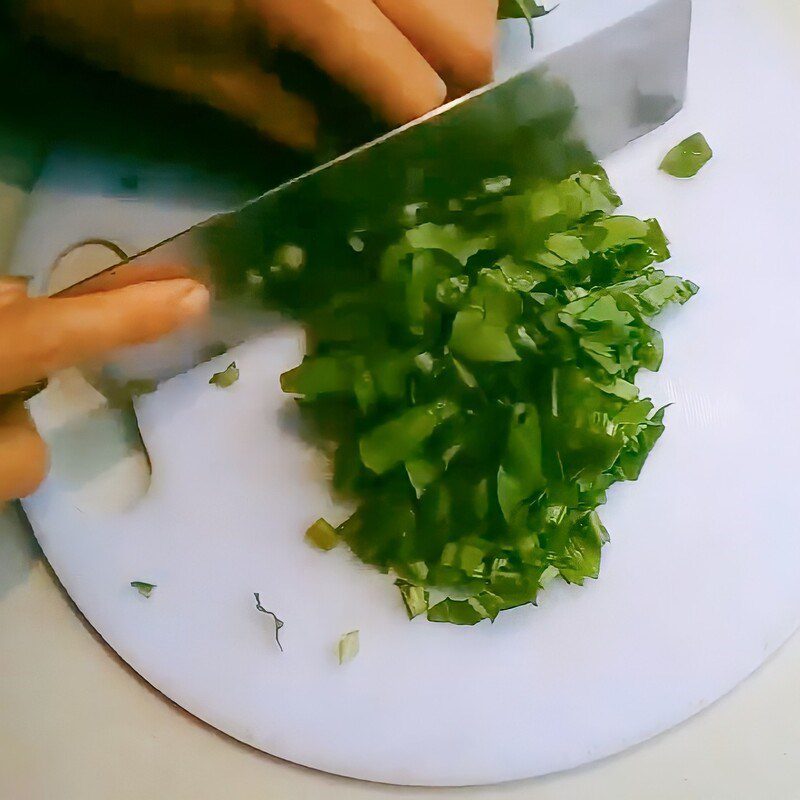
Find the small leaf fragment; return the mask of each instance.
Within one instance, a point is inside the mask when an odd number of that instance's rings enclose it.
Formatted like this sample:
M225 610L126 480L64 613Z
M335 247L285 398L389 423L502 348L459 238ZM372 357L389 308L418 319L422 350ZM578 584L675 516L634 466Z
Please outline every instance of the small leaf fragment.
M260 593L255 592L254 595L256 606L256 610L272 617L275 625L275 640L281 652L283 652L283 648L281 643L279 634L281 629L284 625L283 621L277 617L275 613L263 607L260 601Z
M710 160L713 156L712 150L702 133L696 133L681 142L669 151L660 165L660 169L673 177L682 178L689 178L695 176Z
M531 47L533 47L535 43L532 20L546 15L555 9L547 9L537 0L500 0L498 11L498 19L513 18L526 18L530 33Z
M493 244L493 238L489 236L472 237L456 225L450 224L441 226L430 223L425 223L406 232L406 238L411 246L419 250L441 250L453 256L463 265L474 255L480 251L490 249Z
M282 374L280 380L282 390L287 393L296 394L309 399L314 399L321 396L344 393L352 391L354 382L352 363L345 359L334 357L327 357L311 358L307 357L299 366Z
M344 634L340 639L337 645L337 655L339 664L342 665L352 660L358 655L360 648L360 638L359 631L355 630Z
M302 248L294 244L286 244L277 248L272 257L272 262L269 267L270 273L281 275L288 275L298 272L303 269L306 259L306 253Z
M444 465L441 460L437 463L429 459L421 458L406 460L405 465L408 476L418 498L422 496L427 488L440 476L444 469Z
M320 518L307 529L305 536L307 541L314 546L324 551L328 551L336 547L340 543L341 538L334 527L324 519Z
M535 492L543 487L545 480L542 470L541 459L542 446L541 437L541 430L537 408L530 404L518 404L513 411L505 453L498 470L497 483L498 502L506 521L511 523L524 502L532 497Z
M487 590L475 596L462 600L447 598L429 609L427 617L430 622L445 622L453 624L472 626L485 619L494 622L502 607L502 599Z
M458 312L454 321L449 345L453 352L467 360L478 362L490 362L505 363L519 361L520 357L513 345L505 328L487 323L483 314L478 309L468 308Z
M142 581L132 581L130 584L131 587L136 589L140 595L146 598L150 597L154 588L157 588L157 585Z
M429 605L429 592L423 587L414 585L402 580L398 580L394 583L399 589L404 604L410 620L427 612Z
M373 429L360 439L359 448L362 461L367 468L380 475L414 455L416 451L431 435L440 424L457 413L458 407L449 400L412 408L400 416Z
M220 388L228 388L238 381L240 374L240 372L235 362L232 362L225 370L214 374L209 380L209 384L214 385Z

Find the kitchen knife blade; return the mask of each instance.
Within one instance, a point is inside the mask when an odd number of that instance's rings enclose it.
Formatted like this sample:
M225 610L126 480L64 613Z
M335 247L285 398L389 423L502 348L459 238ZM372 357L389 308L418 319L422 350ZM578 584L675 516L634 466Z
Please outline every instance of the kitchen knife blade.
M150 377L161 380L188 369L207 358L212 341L232 345L271 325L274 317L264 313L287 271L302 270L319 275L320 292L352 256L352 243L361 231L392 231L400 218L422 204L433 208L478 191L487 180L503 176L522 182L540 177L560 178L591 164L662 124L682 107L686 86L691 0L656 0L636 3L636 11L591 28L581 15L581 4L597 17L597 4L592 11L582 2L562 6L561 14L572 14L582 33L569 45L535 59L525 71L479 90L278 187L234 211L220 214L122 263L59 292L63 297L122 286L130 283L190 275L207 283L213 291L211 322L202 330L187 331L124 354L111 369L115 379Z

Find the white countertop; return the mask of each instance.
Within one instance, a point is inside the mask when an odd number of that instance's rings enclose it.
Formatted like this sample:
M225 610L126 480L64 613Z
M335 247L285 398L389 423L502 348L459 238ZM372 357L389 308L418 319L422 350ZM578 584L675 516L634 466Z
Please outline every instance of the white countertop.
M50 571L32 536L11 508L0 516L0 800L124 800L142 797L201 800L230 796L240 800L427 798L454 796L473 799L600 800L746 800L795 800L800 794L800 697L796 689L800 665L800 637L795 636L766 666L729 696L679 728L625 754L570 773L515 784L472 790L415 790L372 785L329 776L281 762L231 740L194 719L155 692L118 659L84 623ZM800 7L792 0L762 0L764 14L779 36L800 37ZM3 220L7 220L18 204L16 193L0 192ZM752 54L743 53L743 68Z

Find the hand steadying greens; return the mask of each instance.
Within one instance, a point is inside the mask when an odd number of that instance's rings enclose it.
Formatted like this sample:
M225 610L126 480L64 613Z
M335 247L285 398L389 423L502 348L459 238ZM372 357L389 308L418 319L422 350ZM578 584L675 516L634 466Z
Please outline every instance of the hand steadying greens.
M601 548L608 538L597 512L612 483L639 478L645 459L663 431L664 412L640 396L634 382L639 369L658 370L663 356L662 338L648 321L670 303L685 303L698 288L655 267L669 257L667 242L657 221L612 215L620 202L600 167L559 181L544 182L517 194L507 177L485 182L483 194L451 203L443 219L410 221L399 239L388 245L363 286L335 292L305 320L313 349L300 366L282 376L282 389L295 395L318 431L320 445L333 454L333 487L357 500L357 510L337 531L360 559L395 575L410 616L426 612L429 620L466 624L495 618L499 611L535 601L541 586L557 575L576 585L598 576ZM360 254L364 243L356 236L351 244Z
M402 124L440 105L447 98L490 82L498 0L459 0L457 14L452 3L437 0L137 0L18 0L19 20L25 32L108 69L116 70L133 79L187 95L235 117L280 142L305 150L317 145L317 112L308 100L284 86L275 69L274 53L280 49L300 53L362 100L390 125Z

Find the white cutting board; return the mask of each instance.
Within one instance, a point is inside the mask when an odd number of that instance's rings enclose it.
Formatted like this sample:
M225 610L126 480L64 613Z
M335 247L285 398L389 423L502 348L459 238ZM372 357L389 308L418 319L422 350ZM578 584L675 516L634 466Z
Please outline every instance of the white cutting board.
M106 641L149 682L192 713L232 736L285 759L336 773L385 782L443 785L496 782L566 769L621 750L676 725L732 689L784 641L800 622L800 539L796 514L796 460L800 439L797 294L800 290L794 237L800 168L795 140L800 115L800 70L755 4L697 0L689 103L676 120L608 161L609 173L632 213L658 216L673 241L672 271L698 281L702 294L662 321L667 353L663 371L645 384L659 402L672 401L667 429L638 483L616 488L602 516L611 533L600 580L581 588L554 585L538 605L502 614L495 625L461 628L407 621L392 581L357 563L344 549L320 554L304 544L301 533L318 515L334 515L319 455L296 436L292 405L280 395L276 377L301 356L301 340L291 328L276 331L165 385L138 405L139 422L153 462L152 485L143 500L125 513L81 506L109 473L95 453L119 462L121 446L87 449L86 414L59 412L43 396L38 409L55 452L53 474L25 508L48 558L73 599ZM681 183L655 171L668 147L699 129L706 134L717 156L695 180ZM361 655L340 668L332 652L341 633L361 631ZM208 376L233 358L241 368L241 381L228 391L208 386ZM279 652L269 618L254 611L253 591L286 622ZM23 242L47 237L52 211L33 215ZM144 206L136 212L146 239L165 221ZM112 221L105 230L103 203L97 202L91 235L119 237ZM159 584L148 601L127 585L136 578ZM136 245L136 224L125 234Z

